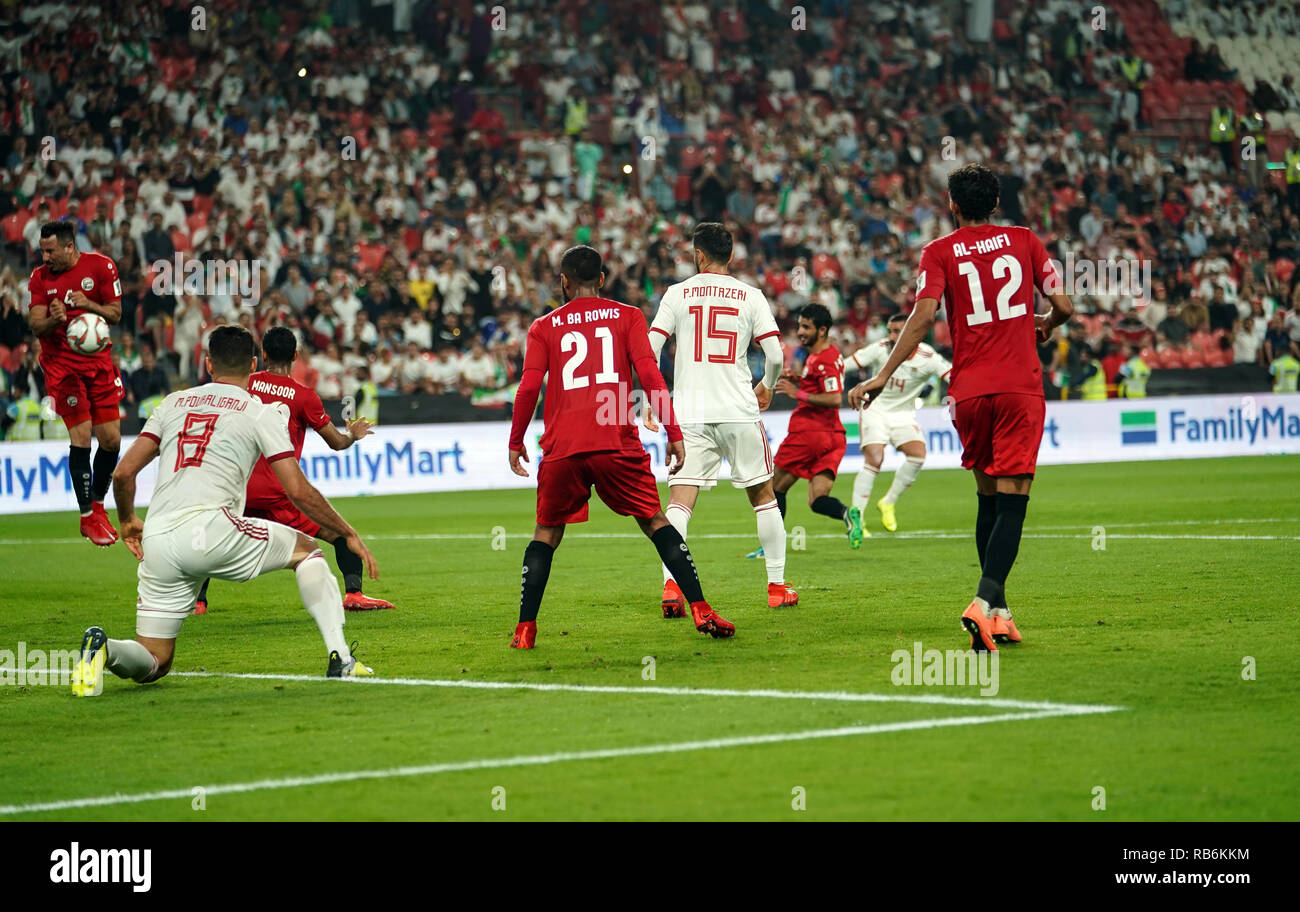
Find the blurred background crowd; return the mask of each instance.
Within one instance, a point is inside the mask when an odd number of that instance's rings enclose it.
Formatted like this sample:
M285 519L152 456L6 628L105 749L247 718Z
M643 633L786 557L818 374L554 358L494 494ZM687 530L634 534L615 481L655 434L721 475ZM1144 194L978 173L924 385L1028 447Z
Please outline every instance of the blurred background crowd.
M124 318L114 337L131 413L160 392L201 380L204 338L219 324L291 325L302 343L294 374L330 400L358 392L456 394L486 405L510 401L529 321L558 303L558 256L575 242L595 245L607 261L606 294L652 313L665 287L693 273L689 233L697 219L723 220L736 235L734 274L766 291L796 365L795 313L813 300L836 316L833 338L845 354L885 336L885 319L909 308L920 247L951 229L944 190L949 171L972 159L990 164L1002 178L1001 220L1032 227L1064 264L1146 263L1151 285L1074 295L1079 318L1041 349L1049 395L1078 396L1096 373L1112 396L1121 365L1139 357L1151 370L1273 363L1300 354L1300 141L1300 100L1288 71L1300 57L1300 19L1293 4L1131 0L1098 6L1050 0L809 1L795 8L765 0L513 0L501 3L336 0L255 6L232 0L0 4L0 199L5 263L0 275L0 395L42 392L24 312L40 224L58 217L76 222L78 247L111 255L122 276ZM160 279L192 260L205 264L194 285L169 287ZM943 351L950 341L941 321L932 340Z

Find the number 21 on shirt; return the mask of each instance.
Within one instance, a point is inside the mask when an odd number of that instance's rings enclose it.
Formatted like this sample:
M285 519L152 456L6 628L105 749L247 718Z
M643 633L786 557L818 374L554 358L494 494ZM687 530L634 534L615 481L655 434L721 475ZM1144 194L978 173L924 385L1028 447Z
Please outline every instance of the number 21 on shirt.
M562 387L566 390L585 388L592 382L592 376L576 376L576 372L583 364L588 356L589 342L586 336L580 331L572 330L562 336L560 347L562 353L574 352L563 364L562 375ZM610 328L602 326L594 329L595 339L600 343L602 368L593 375L595 384L616 384L621 381L613 363L613 337Z
M1014 256L1004 255L993 261L991 269L993 281L1005 279L997 293L996 303L998 320L1006 320L1023 316L1028 312L1024 303L1012 305L1011 301L1022 285L1023 273L1019 262ZM959 263L958 270L968 281L972 308L967 317L968 325L980 325L993 321L993 314L986 306L982 282L974 262L967 261Z

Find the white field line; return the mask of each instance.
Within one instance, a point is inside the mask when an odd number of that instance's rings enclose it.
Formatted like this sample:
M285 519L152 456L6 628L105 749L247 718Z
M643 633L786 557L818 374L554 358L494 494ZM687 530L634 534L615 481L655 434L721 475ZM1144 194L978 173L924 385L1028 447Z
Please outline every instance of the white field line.
M971 707L990 707L1036 711L1067 710L1074 713L1119 711L1122 707L978 697L957 697L921 694L896 694L792 691L768 689L739 690L735 689L675 687L658 686L591 685L552 683L481 681L474 680L366 677L360 678L330 679L319 676L264 673L172 672L169 677L219 678L319 683L349 686L373 686L392 685L492 690L526 690L544 692L720 697L724 698L775 699L875 703L901 703Z
M760 745L1021 720L1028 720L1114 711L1115 707L1063 707L1056 709L1017 713L928 719L779 733L579 751L571 751L370 770L361 770L204 786L205 796L307 787L365 780L378 780L480 770L549 765L564 762L596 760ZM0 816L170 800L190 800L195 792L187 788L0 806Z

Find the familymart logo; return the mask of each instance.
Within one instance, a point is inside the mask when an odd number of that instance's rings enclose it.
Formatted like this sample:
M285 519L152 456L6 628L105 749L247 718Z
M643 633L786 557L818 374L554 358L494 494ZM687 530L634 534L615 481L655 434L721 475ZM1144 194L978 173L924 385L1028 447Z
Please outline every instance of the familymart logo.
M80 657L79 650L56 650L28 649L26 642L18 642L16 650L0 649L0 686L64 685L70 681L73 668Z
M1122 445L1139 444L1157 444L1157 423L1156 412L1150 409L1142 411L1125 411L1120 414L1121 441Z
M911 651L904 649L895 650L891 656L892 670L891 681L896 686L980 686L980 696L995 696L999 689L999 653L987 651L923 649L923 643L916 641Z

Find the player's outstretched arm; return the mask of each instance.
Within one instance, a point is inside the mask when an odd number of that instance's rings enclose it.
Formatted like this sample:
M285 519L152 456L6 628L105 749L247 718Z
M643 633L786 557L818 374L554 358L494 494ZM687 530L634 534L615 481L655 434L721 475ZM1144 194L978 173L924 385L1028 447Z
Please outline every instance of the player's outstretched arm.
M346 450L359 440L371 433L372 424L367 418L358 418L347 423L345 431L340 431L331 423L323 424L317 431L331 449L337 451Z
M878 373L849 391L849 405L858 409L864 401L868 401L887 384L895 371L923 340L932 328L938 308L939 302L937 298L923 298L917 301L903 328L899 339L892 349L889 358Z
M141 538L144 524L135 513L134 504L136 489L136 477L159 453L158 441L152 436L140 435L115 467L112 478L115 502L119 521L121 539L138 561L143 557Z
M378 571L375 559L358 534L334 509L327 499L307 480L297 461L291 458L281 458L269 463L290 500L306 515L321 526L323 531L331 531L344 537L349 549L362 558L371 579L378 579Z

